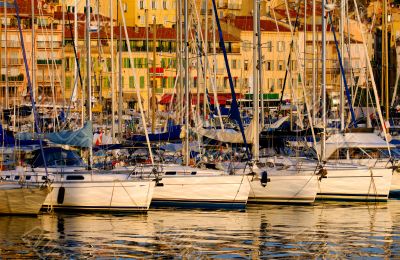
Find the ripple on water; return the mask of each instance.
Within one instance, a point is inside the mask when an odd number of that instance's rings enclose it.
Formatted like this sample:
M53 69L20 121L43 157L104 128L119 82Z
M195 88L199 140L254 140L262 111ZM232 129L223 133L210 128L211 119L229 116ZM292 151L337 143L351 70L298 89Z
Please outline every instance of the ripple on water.
M228 211L210 211L166 209L150 211L144 215L70 214L42 215L38 217L0 217L0 258L35 258L39 257L56 258L63 256L70 258L161 258L166 259L178 257L186 259L199 258L268 258L335 258L339 259L348 257L361 258L367 257L380 258L385 257L400 258L400 200L379 204L363 204L318 203L313 206L265 205L250 206L246 212Z

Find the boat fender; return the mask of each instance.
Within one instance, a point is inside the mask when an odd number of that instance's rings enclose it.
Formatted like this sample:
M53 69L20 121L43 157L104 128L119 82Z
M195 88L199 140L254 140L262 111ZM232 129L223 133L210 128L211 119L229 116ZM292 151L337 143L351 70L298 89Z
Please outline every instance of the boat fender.
M260 181L262 186L265 187L266 187L267 183L270 182L270 178L269 180L267 171L263 171L261 174L261 179Z
M156 185L154 186L159 187L163 187L164 185L165 184L161 183L162 178L159 175L159 171L155 168L152 169L152 174L156 175L155 176L155 179L152 180L156 182Z
M317 174L318 175L320 175L319 180L324 179L322 178L327 178L327 174L328 174L327 170L323 168L321 168Z
M58 204L63 204L65 195L65 189L64 187L60 187L58 192L57 201Z

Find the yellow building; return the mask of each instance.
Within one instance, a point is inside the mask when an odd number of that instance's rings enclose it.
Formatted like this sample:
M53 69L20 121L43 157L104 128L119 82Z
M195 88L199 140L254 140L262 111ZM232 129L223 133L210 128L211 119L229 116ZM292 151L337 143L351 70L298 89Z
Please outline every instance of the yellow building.
M35 8L34 40L32 41L32 25L30 1L18 0L21 19L22 30L28 65L30 72L30 76L35 75L35 77L32 81L36 103L39 105L54 104L54 102L61 102L63 95L61 86L62 56L61 45L62 39L62 27L54 22L52 15L44 5L41 9ZM10 107L14 105L30 104L30 99L27 84L27 78L23 58L16 15L14 7L10 6L7 10L7 19L2 19L1 33L1 70L0 89L1 107ZM32 42L34 43L35 56L32 61ZM5 10L1 6L0 10L3 15ZM3 21L7 21L6 26Z

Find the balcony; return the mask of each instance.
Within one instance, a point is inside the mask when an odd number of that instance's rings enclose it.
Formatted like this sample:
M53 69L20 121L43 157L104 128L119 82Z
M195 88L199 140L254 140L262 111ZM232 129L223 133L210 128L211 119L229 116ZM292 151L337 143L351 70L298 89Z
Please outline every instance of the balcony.
M48 41L38 41L37 44L37 48L47 49L56 48L61 48L61 42L57 41L52 41L54 42Z
M53 59L55 60L48 59L50 60L44 59L37 59L37 64L40 65L55 64L60 65L62 64L62 60L60 59Z
M20 42L18 41L13 40L9 40L5 42L3 39L1 42L1 47L4 47L2 48L6 47L7 44L7 48L20 48L21 46Z
M3 58L1 59L2 65L2 67L5 67L6 63L7 60L7 64L9 66L18 66L23 64L23 59L21 58L9 58L6 60L7 59Z
M24 75L22 74L20 74L16 76L8 76L8 81L16 82L20 82L24 81ZM3 75L1 75L1 81L4 81L2 82L6 81L6 77L3 73Z

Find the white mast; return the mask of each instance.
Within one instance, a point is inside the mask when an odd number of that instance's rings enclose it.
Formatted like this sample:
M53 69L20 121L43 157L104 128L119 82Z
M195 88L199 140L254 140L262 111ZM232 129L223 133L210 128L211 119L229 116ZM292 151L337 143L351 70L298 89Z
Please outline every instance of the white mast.
M321 84L322 94L322 116L323 130L322 134L321 151L321 159L324 160L325 158L326 150L325 152L326 146L326 120L327 122L326 113L326 20L325 1L327 0L322 0L322 48L321 52L322 60L322 80Z
M115 141L115 74L114 65L115 67L114 61L115 57L114 56L114 13L113 9L114 3L113 5L113 0L110 0L110 19L111 39L111 83L110 81L111 89L111 109L112 113L111 117L112 119L111 132L113 144Z
M149 26L148 19L149 15L148 12L147 5L146 3L145 15L145 19L146 41L146 61L147 59L146 65L147 77L146 75L147 91L147 109L148 121L150 121L151 109L151 98L150 100L151 94L150 76L149 63ZM152 72L155 73L155 72L156 71Z
M186 132L184 148L185 154L185 163L187 167L189 164L190 159L189 148L189 108L190 104L189 97L189 48L188 43L189 45L188 38L188 0L184 0L184 53L185 74L185 84L184 82L185 90L185 128Z
M118 88L118 133L120 139L122 136L122 102L123 96L122 92L123 88L122 71L122 26L119 20L120 19L118 15L117 14L118 19L119 29L119 34L118 55L118 77L119 81ZM121 17L123 15L122 11L121 13ZM135 64L131 64L132 66ZM122 7L119 8L122 9Z
M62 63L65 68L65 0L63 0L62 3L62 58L63 56ZM63 99L63 104L62 108L64 109L66 105L65 94L65 70L63 69L61 70L62 74L62 80L61 84L62 88L61 87Z
M205 46L204 51L204 74L203 72L204 77L203 82L204 82L203 101L203 113L204 121L206 120L207 116L207 102L206 98L207 90L207 84L208 78L207 80L208 66L208 46L209 48L208 39L208 0L205 0L205 37L204 41ZM214 107L218 101L218 99L214 101Z
M32 50L31 52L32 56L31 60L32 64L31 74L32 72L31 79L31 85L33 92L33 96L34 100L36 100L36 96L35 75L35 69L36 65L35 60L36 62L35 45L35 29L34 22L35 18L34 7L34 2L36 1L31 1L31 13L32 19L31 17L32 25L32 41L31 46ZM7 91L6 96L7 96L6 103L7 101L6 105L8 108L8 84L6 90ZM7 78L7 74L6 72L6 76Z
M5 68L5 75L6 93L6 108L10 107L9 106L8 101L9 103L9 95L8 76L8 72L7 74L8 68L8 52L7 47L8 43L7 39L8 35L7 30L7 6L9 5L6 5L4 9L4 13L5 21L4 25L5 47L5 60L4 58L5 64L4 62ZM16 119L15 110L14 112L14 124ZM15 131L15 124L14 126L13 124L13 128ZM14 107L16 103L14 99ZM34 25L35 24L31 25L34 26ZM33 93L35 93L34 90Z
M253 0L253 108L254 112L253 117L254 124L253 133L253 146L252 144L254 160L259 161L259 96L258 79L257 64L258 60L257 43L259 33L257 23L258 17L257 12L259 2L257 0Z
M90 23L90 14L91 16L90 7L90 0L86 0L86 55L87 53L86 60L87 58L86 63L87 67L86 69L87 75L86 73L87 94L87 104L86 102L87 108L88 120L92 122L92 99L91 78L91 50ZM88 163L90 169L92 165L92 150L93 149L89 148L89 158Z
M261 26L260 21L261 17L260 12L261 14L260 4L260 0L258 1L257 10L257 20L258 42L257 46L258 52L258 76L259 94L261 101L261 128L264 128L264 104L263 85L263 81L262 72L263 74L262 66L263 62L262 57L261 36Z
M312 31L313 29L312 36L312 44L313 48L312 61L312 82L313 86L312 99L312 117L314 120L314 122L311 122L315 124L316 112L316 87L317 83L316 74L316 60L317 56L316 37L316 0L313 0L312 13L312 19L313 17L312 24Z

